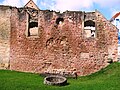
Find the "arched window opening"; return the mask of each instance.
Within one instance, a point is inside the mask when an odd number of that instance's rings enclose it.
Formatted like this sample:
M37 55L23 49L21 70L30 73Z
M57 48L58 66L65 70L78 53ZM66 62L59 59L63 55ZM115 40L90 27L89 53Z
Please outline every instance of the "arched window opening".
M28 36L38 36L38 22L29 22L29 27L28 30L29 28Z
M90 26L91 27L95 27L95 22L94 22L90 20L89 20L84 23L84 27Z
M57 18L56 23L58 25L63 23L64 21L64 19L62 18Z
M38 22L30 22L29 24L29 28L39 27L38 26Z
M85 21L84 24L84 28L85 36L86 38L93 37L94 39L96 31L95 30L95 22L91 20L87 20L89 21Z

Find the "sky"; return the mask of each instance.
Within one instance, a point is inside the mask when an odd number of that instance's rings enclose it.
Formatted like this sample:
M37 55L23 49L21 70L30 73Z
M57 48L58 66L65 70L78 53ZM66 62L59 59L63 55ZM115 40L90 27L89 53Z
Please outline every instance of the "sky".
M52 10L63 12L67 10L72 11L87 11L85 12L95 11L95 9L96 9L102 13L108 20L111 19L111 18L115 13L120 12L120 0L33 0L37 5L40 9L45 10L47 9ZM0 5L7 5L19 7L23 7L29 0L0 0Z

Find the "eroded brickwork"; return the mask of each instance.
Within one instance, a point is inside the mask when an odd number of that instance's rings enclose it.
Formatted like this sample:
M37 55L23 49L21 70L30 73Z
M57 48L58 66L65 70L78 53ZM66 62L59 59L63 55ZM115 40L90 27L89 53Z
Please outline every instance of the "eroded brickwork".
M61 73L66 72L70 73L73 72L77 72L78 75L87 75L95 72L103 68L108 65L108 58L115 60L113 61L117 61L117 42L118 44L117 35L117 31L116 27L112 25L109 21L107 21L101 13L97 11L93 12L87 12L89 13L78 11L67 11L63 13L55 12L56 11L42 10L37 10L29 8L23 8L7 7L3 6L1 7L0 8L1 15L0 20L0 22L2 26L0 26L0 49L1 47L0 54L0 63L3 62L7 63L10 62L10 69L12 70L28 72L43 73L47 72L52 73ZM87 30L85 33L84 26L85 28L84 22L88 21L88 20L92 21L96 24L93 31L95 32L94 37L85 37ZM91 33L90 30L88 34ZM86 28L90 28L92 27L88 27ZM89 35L87 36L91 36L93 35Z

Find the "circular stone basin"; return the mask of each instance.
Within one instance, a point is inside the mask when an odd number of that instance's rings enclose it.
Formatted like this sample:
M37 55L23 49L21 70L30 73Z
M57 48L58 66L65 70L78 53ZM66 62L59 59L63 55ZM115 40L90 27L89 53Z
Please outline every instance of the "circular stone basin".
M61 86L66 84L67 83L67 79L65 77L59 76L47 76L46 78L45 76L44 83L44 84L51 85L60 85Z

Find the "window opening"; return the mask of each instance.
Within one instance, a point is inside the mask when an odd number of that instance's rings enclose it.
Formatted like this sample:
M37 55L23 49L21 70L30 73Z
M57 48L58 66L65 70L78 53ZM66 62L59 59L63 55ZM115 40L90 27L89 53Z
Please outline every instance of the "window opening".
M32 36L39 36L38 23L38 11L34 9L29 8L28 10L27 8L27 24L26 35L27 37Z
M56 23L58 25L63 23L64 21L64 19L62 18L57 18Z
M86 21L84 23L84 27L85 37L89 38L90 37L95 37L95 22L91 20Z
M29 27L28 30L29 28L28 36L38 36L38 22L29 22Z

